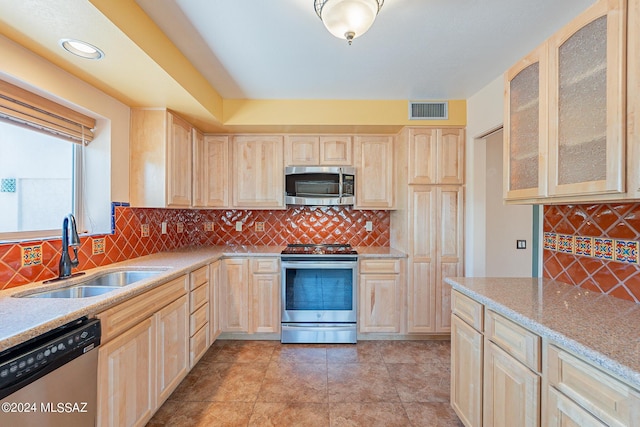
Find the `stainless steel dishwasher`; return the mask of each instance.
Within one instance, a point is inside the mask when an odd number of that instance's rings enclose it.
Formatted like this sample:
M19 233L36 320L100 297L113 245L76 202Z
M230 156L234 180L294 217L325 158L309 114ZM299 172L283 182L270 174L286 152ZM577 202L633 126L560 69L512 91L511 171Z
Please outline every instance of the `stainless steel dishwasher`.
M51 427L66 426L90 427L96 425L97 399L97 369L98 353L96 349L100 342L101 331L99 320L84 317L69 323L0 353L0 424L10 426L30 427L43 426Z

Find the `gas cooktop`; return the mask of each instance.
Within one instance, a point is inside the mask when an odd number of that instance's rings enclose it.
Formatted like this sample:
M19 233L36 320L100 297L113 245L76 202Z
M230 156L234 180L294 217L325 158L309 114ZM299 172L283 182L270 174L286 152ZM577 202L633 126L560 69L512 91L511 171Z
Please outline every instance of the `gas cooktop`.
M282 254L291 255L357 255L357 251L348 244L289 244L282 252Z

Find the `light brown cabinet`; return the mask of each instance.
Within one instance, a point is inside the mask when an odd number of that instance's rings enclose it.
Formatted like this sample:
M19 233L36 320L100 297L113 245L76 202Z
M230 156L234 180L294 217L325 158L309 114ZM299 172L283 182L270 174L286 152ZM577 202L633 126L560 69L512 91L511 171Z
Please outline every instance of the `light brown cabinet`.
M450 286L443 281L447 277L463 276L463 189L459 186L409 186L409 236L413 237L409 243L409 252L408 313L408 333L433 333L450 332Z
M626 67L625 45L627 38L627 0L600 0L555 34L535 51L508 71L505 77L505 141L505 198L510 201L519 200L529 203L542 203L550 197L554 202L569 201L593 201L624 197L626 180L626 146L633 153L632 145L625 142ZM632 188L627 197L633 197L636 189ZM638 182L633 177L628 182ZM534 152L538 145L537 158Z
M359 266L359 305L358 310L359 314L358 327L361 333L400 333L402 286L402 261L398 259L372 259L370 260L361 260Z
M228 208L230 204L229 163L229 136L203 135L194 130L194 150L193 197L193 206L204 208Z
M485 337L483 407L483 423L487 426L502 426L507 427L511 426L534 427L540 426L540 377Z
M286 137L285 142L285 166L317 165L340 166L352 166L352 136L322 136L300 135L291 135Z
M548 44L543 44L508 70L505 76L505 108L504 137L505 141L504 160L504 198L508 200L529 199L547 196L547 185L548 111L547 93L548 89Z
M224 260L223 269L223 278L220 288L220 323L222 332L263 333L278 333L280 329L280 287L279 258L261 258L257 259L241 258L230 258Z
M355 142L355 159L354 163L356 168L356 209L394 209L394 159L393 138L389 136L357 136Z
M189 312L187 295L185 295L163 308L154 316L156 321L157 329L156 366L156 394L157 398L156 407L160 407L177 387L189 371L189 357L188 318Z
M207 350L210 344L210 297L211 293L210 286L210 270L209 266L204 266L190 273L189 314L189 346L190 350L189 355L189 369L193 368Z
M192 199L192 127L189 123L167 110L157 110L131 109L130 170L130 202L133 207L190 207Z
M281 328L281 316L280 301L281 289L279 267L279 258L257 258L251 260L250 264L251 276L251 291L252 295L251 314L251 324L250 333L279 333Z
M464 180L464 137L465 133L463 129L449 128L438 129L434 128L409 128L408 162L409 172L408 184L462 184Z
M223 260L223 276L220 288L220 324L222 332L248 332L250 327L249 322L249 260L246 258L231 258Z
M455 314L452 318L451 335L451 370L452 374L451 387L451 404L456 413L466 427L482 426L482 392L483 335Z
M182 276L143 294L126 301L97 315L102 321L102 343L98 351L98 426L131 426L144 425L186 375L189 365L188 295L188 276Z
M210 305L209 321L210 331L209 335L210 337L210 345L214 342L221 333L220 320L220 313L221 309L220 300L220 289L222 285L223 277L223 273L222 269L223 261L218 260L211 264L210 265L210 270L209 274L210 280L210 295L209 299Z
M233 207L242 208L280 209L284 208L284 174L283 151L283 136L242 135L233 137L232 146L232 184L233 190L232 195Z

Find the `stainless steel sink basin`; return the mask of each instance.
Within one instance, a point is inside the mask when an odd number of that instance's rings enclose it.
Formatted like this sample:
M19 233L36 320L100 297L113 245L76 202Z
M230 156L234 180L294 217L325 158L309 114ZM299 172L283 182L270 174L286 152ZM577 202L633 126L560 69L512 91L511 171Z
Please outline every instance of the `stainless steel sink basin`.
M25 298L84 298L98 296L121 288L116 286L90 286L79 285L50 291L36 293L23 296Z
M20 298L84 298L102 295L123 287L155 276L166 270L122 270L100 273L67 287L48 291L36 292L24 295L16 296Z
M119 287L126 286L139 281L153 277L163 272L163 270L126 270L122 271L117 271L100 274L81 282L80 285L87 286L94 286L101 287L105 286L112 287Z

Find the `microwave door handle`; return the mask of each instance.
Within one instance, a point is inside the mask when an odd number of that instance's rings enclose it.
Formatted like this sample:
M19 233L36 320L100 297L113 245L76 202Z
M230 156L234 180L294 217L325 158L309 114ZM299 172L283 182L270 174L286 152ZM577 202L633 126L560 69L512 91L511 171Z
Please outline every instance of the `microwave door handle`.
M341 203L342 202L343 194L343 173L342 168L339 168L339 192L338 196Z

